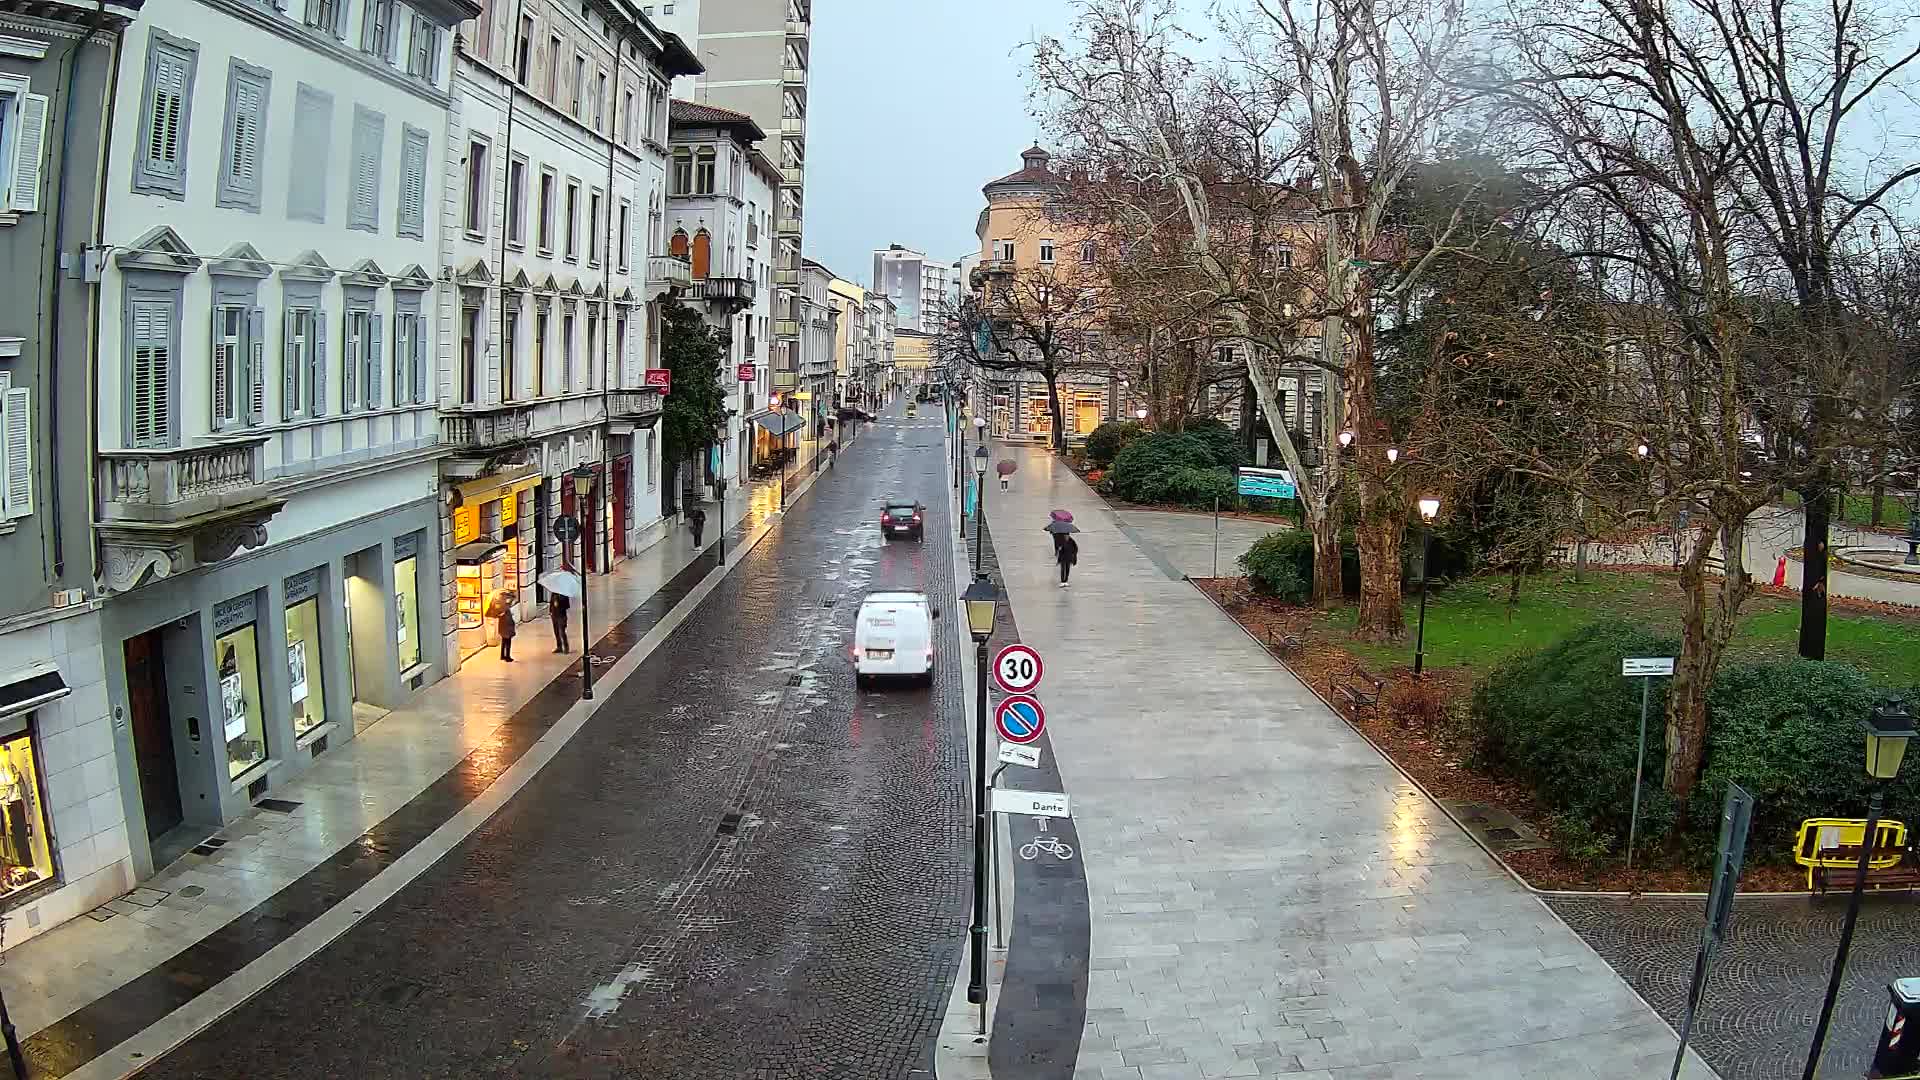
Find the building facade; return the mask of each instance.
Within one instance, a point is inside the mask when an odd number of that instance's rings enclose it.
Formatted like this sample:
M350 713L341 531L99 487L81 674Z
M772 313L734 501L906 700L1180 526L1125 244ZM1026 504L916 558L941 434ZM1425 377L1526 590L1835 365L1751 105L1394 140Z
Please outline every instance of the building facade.
M91 531L91 483L86 467L57 468L57 462L86 462L91 454L88 400L93 342L92 289L81 269L100 223L101 129L107 119L117 41L140 7L137 0L102 7L0 0L0 266L9 285L9 302L0 306L0 561L8 570L0 584L0 909L10 944L41 932L126 891L135 878L124 798L138 789L119 764L102 657L100 601Z
M112 118L97 270L96 534L105 593L100 632L134 870L144 877L354 735L356 712L394 708L449 668L436 610L441 589L434 342L441 336L437 159L447 134L452 27L476 11L469 0L416 0L345 5L333 0L151 0L123 37Z
M898 310L892 298L877 292L869 292L867 307L868 342L863 393L869 400L883 401L888 399L897 386L895 367L895 337L897 328Z
M811 392L801 385L802 334L808 312L802 310L802 246L812 0L646 0L641 11L690 43L705 70L675 83L674 96L748 116L778 144L764 149L778 176L778 189L773 207L772 318L774 331L770 355L775 389L784 394Z
M1049 201L1064 187L1064 178L1049 170L1050 154L1036 145L1022 153L1022 169L983 186L987 204L977 219L976 232L980 244L979 261L970 271L969 285L991 306L993 290L1017 278L1025 280L1037 276L1069 279L1098 265L1098 243L1078 225L1053 219L1048 212ZM976 414L988 419L993 437L1017 441L1052 442L1054 435L1047 385L1040 375L1031 371L975 369L973 390ZM1057 384L1067 441L1083 439L1099 424L1116 417L1122 392L1117 378L1078 373L1062 377Z
M693 279L689 301L702 308L709 322L727 334L729 352L723 371L729 397L727 428L710 453L704 476L692 478L697 485L717 479L734 488L755 462L753 418L772 389L763 345L769 330L773 201L778 183L777 172L757 146L766 136L750 117L732 111L676 100L671 105L671 166L668 193L668 252L688 259Z
M873 283L875 291L889 297L896 307L896 320L899 327L919 332L931 333L935 331L942 312L946 310L952 294L952 267L929 259L922 253L894 244L874 253Z
M784 394L785 406L799 412L806 422L800 435L802 456L816 452L827 425L838 360L837 342L844 317L833 295L834 276L825 267L810 260L804 262L796 311L796 338L801 347L793 353L799 376L795 389Z
M570 5L553 0L489 0L461 28L439 170L447 196L432 205L446 243L441 268L441 377L435 385L445 447L437 483L445 587L437 613L452 665L499 644L491 611L516 602L520 618L532 617L545 599L539 576L562 566L601 573L664 536L672 491L662 480L658 431L664 392L646 376L657 364L659 301L692 285L686 262L652 255L664 251L670 81L699 67L682 42L617 0ZM553 523L564 515L584 526L580 541L559 541ZM576 494L576 469L592 480L585 499Z

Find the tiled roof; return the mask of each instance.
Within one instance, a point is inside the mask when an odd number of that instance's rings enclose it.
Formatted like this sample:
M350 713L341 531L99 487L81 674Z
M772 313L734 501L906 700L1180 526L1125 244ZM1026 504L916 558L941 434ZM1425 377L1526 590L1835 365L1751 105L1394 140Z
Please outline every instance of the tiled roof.
M751 139L765 139L765 133L750 116L731 110L674 98L670 103L670 122L694 125L707 125L733 127L745 127L751 130Z

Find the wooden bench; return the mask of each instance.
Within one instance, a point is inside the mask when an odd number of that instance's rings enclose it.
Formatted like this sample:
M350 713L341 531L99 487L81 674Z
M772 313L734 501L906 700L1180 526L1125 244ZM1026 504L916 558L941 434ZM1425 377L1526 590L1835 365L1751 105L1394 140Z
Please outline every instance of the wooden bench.
M1371 709L1377 712L1382 692L1387 684L1386 680L1378 678L1360 668L1355 668L1342 675L1336 675L1330 679L1330 687L1333 693L1343 698L1356 710Z
M1906 851L1876 849L1872 864L1866 873L1865 888L1871 890L1903 889L1910 891L1920 886L1920 866L1905 857ZM1815 893L1822 894L1832 889L1851 890L1856 877L1859 848L1854 848L1852 862L1846 867L1816 866L1811 869L1812 888ZM1892 866L1880 866L1887 856L1901 859ZM1837 855L1842 849L1832 849Z
M1270 626L1267 632L1266 646L1271 650L1283 654L1301 649L1305 643L1300 637L1291 633L1277 630Z

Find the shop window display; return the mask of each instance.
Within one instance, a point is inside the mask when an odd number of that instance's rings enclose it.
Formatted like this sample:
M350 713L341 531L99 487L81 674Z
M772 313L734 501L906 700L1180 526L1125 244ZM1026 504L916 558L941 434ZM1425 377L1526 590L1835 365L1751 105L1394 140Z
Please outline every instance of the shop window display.
M292 724L296 736L305 734L326 721L323 689L320 617L317 597L288 606L286 616L287 638L287 656Z
M215 647L218 701L229 763L229 777L233 779L267 759L260 685L256 627L250 623L220 636Z
M0 900L51 880L54 874L32 736L24 729L25 717L0 724L0 729L12 727L11 733L0 737Z
M404 671L420 662L421 650L419 627L419 607L416 565L418 557L411 556L396 560L394 567L397 624L396 639L400 671Z

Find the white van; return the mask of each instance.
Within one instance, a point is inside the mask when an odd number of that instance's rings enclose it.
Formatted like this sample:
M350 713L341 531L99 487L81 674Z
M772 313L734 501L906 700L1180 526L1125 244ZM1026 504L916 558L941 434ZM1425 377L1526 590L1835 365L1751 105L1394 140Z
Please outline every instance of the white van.
M902 591L870 593L862 602L856 617L852 654L858 686L865 687L877 677L915 677L930 685L933 678L934 648L931 622L940 615L925 593Z

